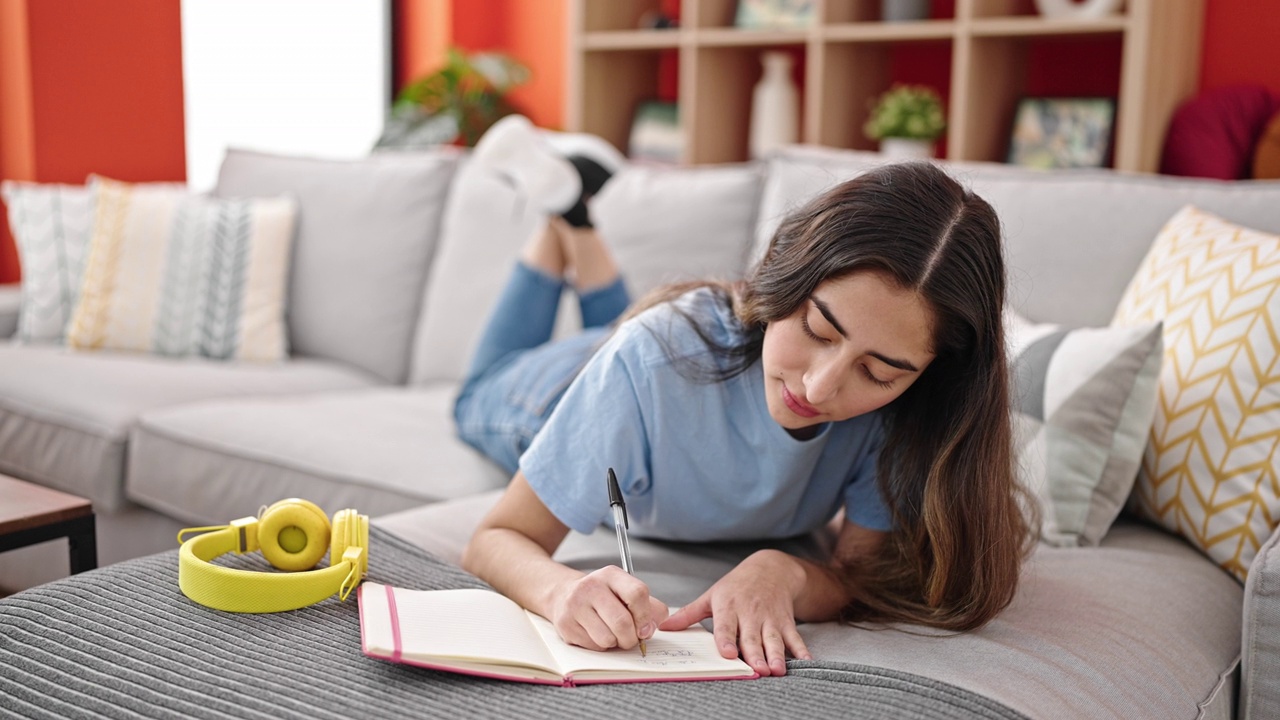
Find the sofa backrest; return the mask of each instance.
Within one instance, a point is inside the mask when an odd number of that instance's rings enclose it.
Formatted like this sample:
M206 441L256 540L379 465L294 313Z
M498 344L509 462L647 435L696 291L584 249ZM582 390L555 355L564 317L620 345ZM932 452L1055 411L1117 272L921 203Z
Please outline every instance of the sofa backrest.
M953 174L994 206L1004 228L1011 305L1029 319L1079 327L1107 325L1129 281L1162 226L1184 205L1194 205L1238 224L1270 232L1280 232L1280 182L1195 180L1149 175L1131 175L1102 170L1043 172L990 163L943 163ZM786 213L825 189L887 161L879 154L796 146L784 150L769 160L752 257L758 256Z
M591 204L592 218L612 251L634 298L663 283L712 276L735 278L742 273L755 224L761 182L760 167L754 164L672 168L630 165L618 172ZM410 382L417 384L461 379L488 315L525 242L542 226L543 218L524 203L516 190L490 173L464 160L459 167L445 209L440 246L429 271L415 343ZM576 305L566 293L556 334L562 335L579 327Z
M360 368L388 383L405 383L409 373L410 353L426 275L437 243L442 214L459 153L451 148L427 151L378 153L350 162L285 156L231 149L222 164L214 194L225 197L289 194L298 199L299 213L288 290L287 318L290 354L335 360Z

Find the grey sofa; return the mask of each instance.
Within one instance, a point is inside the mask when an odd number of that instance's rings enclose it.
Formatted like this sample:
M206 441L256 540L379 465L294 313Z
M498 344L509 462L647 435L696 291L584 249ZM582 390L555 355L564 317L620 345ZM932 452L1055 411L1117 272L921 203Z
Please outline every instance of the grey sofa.
M508 480L502 472L453 437L450 405L470 348L519 248L539 222L509 187L469 166L464 155L447 150L331 162L232 151L224 164L215 193L230 196L291 192L301 208L289 294L291 360L271 366L72 352L58 346L0 346L0 471L91 498L99 517L99 551L104 564L171 548L178 528L222 523L283 497L304 496L330 511L357 506L381 526L447 559L454 559L476 521ZM1280 599L1273 588L1280 574L1275 535L1265 544L1244 587L1178 537L1123 517L1097 548L1039 547L1027 566L1025 583L1010 610L979 632L952 637L814 624L802 629L817 657L902 670L970 689L1031 717L1280 717ZM1124 288L1162 224L1188 202L1261 231L1280 232L1280 183L1212 183L1094 172L1034 173L1001 166L956 163L951 170L995 205L1006 228L1013 303L1029 319L1075 326L1106 325ZM883 160L874 155L796 146L757 164L679 169L627 167L596 201L592 211L636 294L668 280L741 274L787 210L819 190ZM750 548L639 543L637 563L660 597L677 604L690 600ZM22 589L66 574L65 551L50 544L0 555L0 586ZM610 537L572 536L559 553L564 561L590 568L615 562ZM796 552L821 552L823 537L797 539ZM574 307L566 301L561 333L573 331Z

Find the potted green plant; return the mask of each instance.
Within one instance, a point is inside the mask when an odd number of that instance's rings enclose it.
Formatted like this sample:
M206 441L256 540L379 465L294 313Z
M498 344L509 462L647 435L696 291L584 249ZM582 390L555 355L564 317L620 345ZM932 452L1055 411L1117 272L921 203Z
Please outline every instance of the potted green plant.
M894 86L874 100L870 116L864 126L864 131L868 137L881 142L881 152L892 157L911 158L932 157L934 153L934 144L946 126L941 98L935 90L927 86L899 84Z
M456 48L447 51L446 61L440 68L406 85L397 96L382 136L378 142L378 147L407 147L455 143L471 148L494 122L517 111L506 97L511 90L528 80L529 70L522 64L504 55L496 53L467 54Z

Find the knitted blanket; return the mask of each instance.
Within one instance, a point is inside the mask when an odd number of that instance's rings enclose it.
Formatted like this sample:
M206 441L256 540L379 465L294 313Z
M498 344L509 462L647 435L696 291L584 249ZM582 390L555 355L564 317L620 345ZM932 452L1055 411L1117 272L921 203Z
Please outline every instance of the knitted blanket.
M420 717L582 718L645 716L740 719L744 717L1018 719L1026 717L969 691L922 677L871 667L816 661L791 661L785 677L744 681L599 685L571 688L513 683L434 671L370 659L361 653L358 609L354 594L344 603L335 597L296 612L262 615L238 615L215 611L189 601L177 588L177 549L53 582L0 600L0 716L43 718L111 717L256 718L397 718ZM379 529L372 528L369 579L414 590L485 586L481 581ZM264 570L260 557L229 558L227 565Z

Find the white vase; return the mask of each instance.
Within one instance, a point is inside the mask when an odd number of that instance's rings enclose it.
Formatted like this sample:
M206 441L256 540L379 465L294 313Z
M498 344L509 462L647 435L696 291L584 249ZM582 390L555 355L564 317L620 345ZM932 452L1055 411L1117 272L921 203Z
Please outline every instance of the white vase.
M775 148L798 142L799 136L799 93L791 77L792 61L791 55L780 52L766 52L762 54L763 76L753 89L749 136L749 154L754 159L763 157Z
M887 137L882 139L880 143L880 154L895 160L930 159L934 157L934 145L933 141L917 139Z

